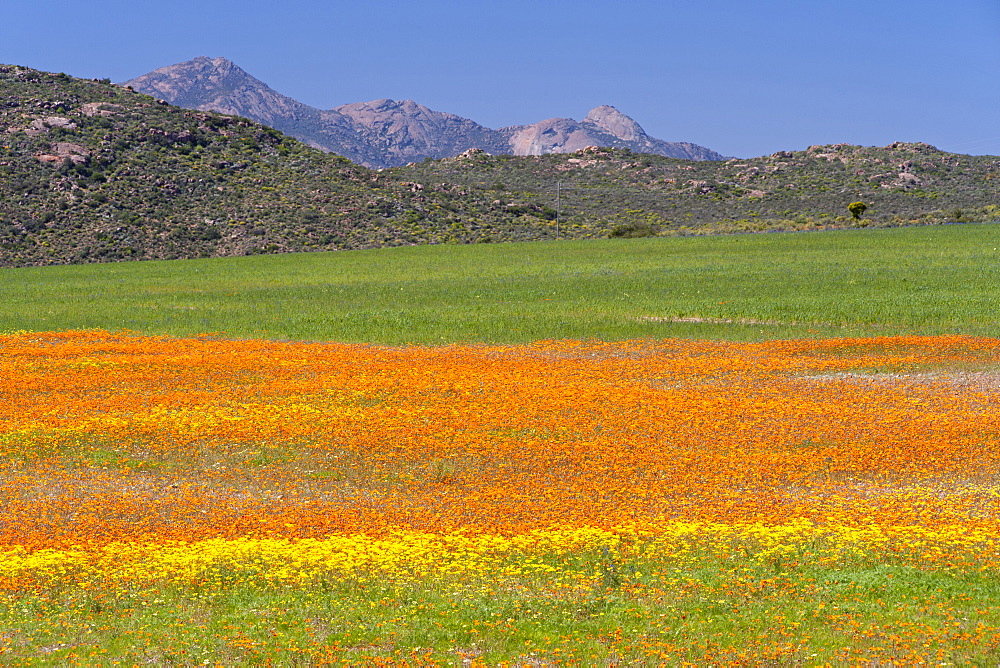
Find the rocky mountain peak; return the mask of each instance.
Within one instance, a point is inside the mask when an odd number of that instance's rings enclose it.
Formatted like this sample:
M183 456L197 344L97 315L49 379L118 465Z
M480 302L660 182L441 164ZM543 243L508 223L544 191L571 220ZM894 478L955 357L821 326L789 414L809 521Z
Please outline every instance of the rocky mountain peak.
M614 107L609 105L601 105L589 111L583 122L593 124L612 135L626 141L641 141L647 137L646 133L637 122Z
M236 70L244 75L249 76L245 71L240 68L233 62L223 57L218 57L212 58L205 56L198 56L189 63L207 69L211 68L220 72Z
M616 147L680 158L718 160L723 156L694 144L662 141L648 136L638 123L609 104L596 107L580 122L566 118L556 118L529 125L493 130L461 116L430 109L414 101L383 98L371 101L347 104L328 110L316 109L278 93L225 58L200 56L190 61L164 67L124 83L132 88L179 106L206 111L210 110L246 117L271 126L323 150L334 152L370 167L396 166L431 158L453 157L473 147L495 154L534 155L572 152L591 145Z
M226 58L200 56L192 60L162 68L123 83L136 90L159 98L178 106L206 111L212 111L248 117L270 125L275 125L276 121L291 114L300 113L304 105L273 90L264 82L257 79Z
M195 98L202 99L234 91L243 88L264 88L270 90L265 83L253 77L228 59L220 57L214 58L200 56L192 60L160 68L124 83L138 90L152 90L161 94L164 99L180 106L186 106Z

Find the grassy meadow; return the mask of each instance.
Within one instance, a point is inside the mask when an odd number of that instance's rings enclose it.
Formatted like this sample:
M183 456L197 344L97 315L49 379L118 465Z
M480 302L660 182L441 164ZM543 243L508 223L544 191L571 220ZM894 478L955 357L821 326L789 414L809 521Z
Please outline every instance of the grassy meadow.
M0 331L85 329L126 330L180 336L214 332L228 337L382 343L517 342L562 338L615 340L674 337L749 340L896 333L955 333L997 336L1000 307L1000 225L975 224L897 229L459 246L425 246L361 251L178 261L0 269Z
M1000 225L967 225L889 230L467 246L0 270L0 648L4 665L914 665L996 665L1000 654L1000 328Z

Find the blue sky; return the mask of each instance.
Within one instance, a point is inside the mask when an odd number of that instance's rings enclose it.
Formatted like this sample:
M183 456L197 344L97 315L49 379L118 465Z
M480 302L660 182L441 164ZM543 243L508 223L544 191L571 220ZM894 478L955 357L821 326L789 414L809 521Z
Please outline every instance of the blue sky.
M413 99L434 109L455 113L492 127L528 123L552 117L582 118L593 106L610 103L637 120L651 135L670 141L693 141L728 155L747 157L835 142L882 146L896 140L924 141L954 152L1000 155L1000 0L749 0L659 0L503 0L323 1L189 0L12 0L4 3L0 28L0 62L120 81L200 55L227 57L277 90L319 108L380 98Z

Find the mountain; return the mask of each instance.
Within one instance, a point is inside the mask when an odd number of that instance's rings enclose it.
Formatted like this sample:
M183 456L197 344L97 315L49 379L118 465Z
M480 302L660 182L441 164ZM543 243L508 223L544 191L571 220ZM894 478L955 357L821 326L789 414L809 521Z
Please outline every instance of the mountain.
M473 147L493 153L509 153L500 134L471 120L456 115L432 110L411 100L397 101L388 98L369 102L343 105L331 111L351 120L363 144L367 149L366 158L358 162L373 167L397 166L430 158L437 159L455 156ZM319 148L336 153L340 153L336 144Z
M494 130L457 115L432 110L411 100L398 101L386 99L344 105L330 110L318 110L275 91L225 58L198 57L191 61L161 68L122 84L181 107L243 116L278 129L322 150L337 153L366 166L379 168L455 156L473 147L494 154L535 155L572 152L590 145L621 148L692 160L720 160L724 157L713 151L687 142L669 142L649 137L635 121L607 104L591 110L581 123L566 117Z
M204 111L211 111L248 118L282 131L316 148L329 151L328 146L336 146L341 149L335 152L359 163L365 163L364 143L358 135L358 128L352 120L334 111L321 111L279 93L226 59L200 57L182 64L162 68L122 84L180 107Z
M591 145L574 152L523 156L491 155L473 148L457 156L376 171L314 148L250 119L177 107L103 80L81 79L13 65L0 65L0 267L241 255L441 243L473 243L620 236L673 235L923 224L1000 219L1000 157L948 154L926 144L897 142L882 148L838 144L744 160L694 161ZM555 148L570 150L579 133L606 132L647 143L640 128L608 108L599 108L584 121L555 123L565 140ZM395 114L420 117L417 107L385 101L352 109L351 121L391 134L395 126L376 122ZM860 200L868 206L863 220L851 219L846 206ZM261 109L285 103L279 98L260 96ZM428 134L436 129L437 115L424 118Z
M540 155L550 153L568 153L578 151L589 146L622 148L641 153L647 153L692 160L724 160L723 156L703 147L688 142L669 142L649 137L638 123L612 106L602 105L591 110L582 122L566 118L554 118L530 125L508 127L501 130L507 138L514 155Z
M240 255L482 240L518 240L545 236L549 222L537 203L518 210L496 209L448 188L428 188L368 169L344 158L316 150L269 127L241 117L181 108L102 80L81 79L14 65L0 65L0 266L15 266ZM256 89L247 95L262 113L296 108L292 102ZM239 90L246 80L207 73L217 87ZM483 221L467 227L461 220Z

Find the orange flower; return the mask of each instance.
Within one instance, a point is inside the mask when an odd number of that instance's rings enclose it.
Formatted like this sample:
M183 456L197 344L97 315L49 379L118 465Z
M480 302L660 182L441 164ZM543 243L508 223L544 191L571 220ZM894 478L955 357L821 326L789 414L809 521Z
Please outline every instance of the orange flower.
M920 527L923 532L1000 532L997 517L1000 410L997 387L998 340L963 337L901 337L737 343L672 340L617 342L546 341L524 346L389 347L149 337L123 333L84 331L0 336L0 447L3 453L0 499L7 520L0 529L0 546L39 548L95 547L118 542L157 542L274 537L313 538L347 534L386 536L401 528L440 534L455 531L512 536L557 526L608 528L682 522L784 526L801 521L839 527Z

